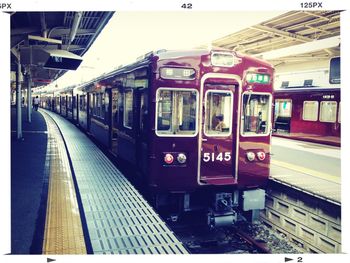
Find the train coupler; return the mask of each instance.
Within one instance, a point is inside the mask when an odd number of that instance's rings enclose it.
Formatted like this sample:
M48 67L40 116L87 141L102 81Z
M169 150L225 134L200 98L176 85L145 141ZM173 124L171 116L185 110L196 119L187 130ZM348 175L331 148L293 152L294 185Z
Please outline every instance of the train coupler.
M233 210L224 212L216 212L212 210L209 210L207 217L208 226L213 229L213 228L220 227L231 226L237 221L238 217L237 212Z
M215 196L213 207L209 209L207 220L209 227L212 228L218 227L229 226L233 225L237 220L238 216L236 211L232 208L237 207L235 194L229 193L216 193Z

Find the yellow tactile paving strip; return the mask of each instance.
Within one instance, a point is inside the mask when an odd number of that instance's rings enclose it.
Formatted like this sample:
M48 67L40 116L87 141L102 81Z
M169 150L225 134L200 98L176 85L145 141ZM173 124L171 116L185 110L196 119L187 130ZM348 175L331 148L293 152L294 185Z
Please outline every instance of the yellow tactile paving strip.
M47 158L49 158L50 168L48 197L44 238L42 250L43 254L86 254L86 249L78 205L72 177L67 155L61 135L56 125L50 117L43 113L48 129L48 137Z

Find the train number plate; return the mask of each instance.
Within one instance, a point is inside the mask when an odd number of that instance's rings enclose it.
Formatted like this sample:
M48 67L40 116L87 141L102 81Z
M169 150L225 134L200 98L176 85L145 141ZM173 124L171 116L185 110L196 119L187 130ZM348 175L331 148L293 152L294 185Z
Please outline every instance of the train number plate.
M225 152L215 153L211 153L205 152L203 155L202 159L204 162L208 162L213 161L211 162L218 161L230 161L231 159L231 152Z

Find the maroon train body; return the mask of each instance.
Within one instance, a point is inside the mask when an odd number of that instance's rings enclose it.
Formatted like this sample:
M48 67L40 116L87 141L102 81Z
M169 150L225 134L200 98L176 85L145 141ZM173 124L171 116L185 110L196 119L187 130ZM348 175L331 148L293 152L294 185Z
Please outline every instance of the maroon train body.
M71 119L91 134L113 154L131 163L137 170L140 178L148 187L153 195L157 206L173 204L188 212L202 202L211 208L207 219L210 225L220 225L237 220L236 208L240 205L245 211L250 210L256 211L264 207L265 194L263 188L268 180L270 165L270 141L272 125L272 87L274 70L270 64L254 58L237 54L227 50L193 50L189 51L166 51L151 53L133 64L120 68L91 81L66 91L60 95L60 101L52 102L50 108Z
M337 146L340 146L341 122L341 101L340 88L288 88L274 91L274 103L275 107L274 114L274 135L277 136L301 140Z

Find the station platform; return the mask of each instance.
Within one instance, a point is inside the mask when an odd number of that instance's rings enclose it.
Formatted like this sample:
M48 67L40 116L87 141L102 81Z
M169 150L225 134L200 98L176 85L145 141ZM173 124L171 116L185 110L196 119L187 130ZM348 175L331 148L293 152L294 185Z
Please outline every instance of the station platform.
M21 254L40 253L41 249L42 241L39 237L44 235L45 218L43 216L46 212L46 205L45 201L47 196L48 180L48 174L46 171L46 155L48 140L48 130L44 117L38 112L32 112L32 122L23 121L22 127L23 131L23 140L18 141L16 137L16 111L15 107L11 107L11 242L12 254ZM22 119L26 121L26 108L22 107Z
M23 128L23 140L16 140L16 127L15 108L11 108L11 132L11 168L12 254L183 254L187 253L186 249L162 220L124 176L90 139L73 124L57 114L42 109L33 112L31 124L25 121L26 108L22 108ZM341 202L340 151L339 147L335 147L273 137L272 141L271 180L324 199L340 206Z
M314 134L296 133L274 132L273 135L274 136L282 138L292 139L302 141L306 141L314 143L319 143L334 146L340 147L341 145L341 138L336 136L322 136Z
M12 198L12 254L150 254L186 254L187 250L147 202L112 163L87 136L68 121L56 114L41 109L32 115L32 124L24 121L23 130L24 140L18 141L14 131L12 138L11 164L12 180L11 192ZM15 109L12 109L12 122L15 121ZM15 123L11 123L11 130L16 131Z
M272 140L272 152L270 178L272 180L307 193L341 206L341 175L340 152L340 148L332 146L313 143L273 137Z

